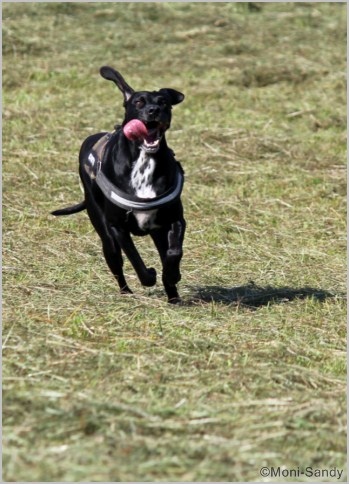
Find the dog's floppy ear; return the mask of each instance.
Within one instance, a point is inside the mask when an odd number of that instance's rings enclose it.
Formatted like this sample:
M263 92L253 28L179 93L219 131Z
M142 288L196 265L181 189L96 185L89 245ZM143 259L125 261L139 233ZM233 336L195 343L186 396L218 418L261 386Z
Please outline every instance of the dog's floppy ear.
M111 67L107 66L104 66L100 68L100 73L103 78L113 81L121 91L123 93L125 102L129 99L134 92L134 91L126 82L119 72L118 72Z
M180 92L170 88L161 88L159 92L164 94L169 97L172 106L180 103L184 100L185 95Z

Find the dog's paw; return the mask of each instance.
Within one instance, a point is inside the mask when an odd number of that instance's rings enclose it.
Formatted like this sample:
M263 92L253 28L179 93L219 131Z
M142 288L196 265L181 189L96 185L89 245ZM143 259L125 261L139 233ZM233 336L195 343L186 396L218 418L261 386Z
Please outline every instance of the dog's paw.
M120 290L120 292L122 295L127 294L133 294L132 290L127 286L127 285L123 287Z
M175 285L167 285L166 283L165 288L165 290L167 295L168 301L168 303L175 305L179 304L181 303L181 299L179 295L178 291Z
M178 296L176 297L170 298L168 299L168 303L174 305L180 305L182 303L182 299Z
M147 273L143 276L141 282L143 286L149 287L154 286L156 283L156 278L157 274L155 269L153 268L147 268Z

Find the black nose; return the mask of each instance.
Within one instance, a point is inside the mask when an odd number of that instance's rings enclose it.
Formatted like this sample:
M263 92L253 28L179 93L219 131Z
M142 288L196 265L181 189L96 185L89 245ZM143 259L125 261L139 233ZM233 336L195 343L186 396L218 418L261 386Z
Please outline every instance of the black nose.
M149 116L155 117L159 114L160 110L159 106L153 105L149 105L151 106L148 106L146 111Z

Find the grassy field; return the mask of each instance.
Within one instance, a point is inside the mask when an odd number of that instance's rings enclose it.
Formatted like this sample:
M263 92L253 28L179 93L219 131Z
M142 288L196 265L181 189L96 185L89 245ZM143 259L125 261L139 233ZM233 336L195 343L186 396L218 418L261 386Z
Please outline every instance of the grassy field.
M334 477L286 476L288 469L342 469L341 481L346 482L346 37L346 5L326 3L245 4L215 3L116 3L3 3L3 481L339 481ZM188 226L180 287L184 305L177 307L168 306L161 284L149 290L141 287L128 261L124 270L135 295L121 297L103 258L100 242L84 213L56 220L49 211L81 200L77 169L77 154L82 140L94 131L109 130L122 118L122 98L115 86L98 76L100 65L114 65L135 89L175 88L187 94L184 103L174 108L174 118L168 141L187 172L183 198ZM159 268L158 258L149 238L136 241L147 264ZM283 468L285 477L260 476L261 467Z

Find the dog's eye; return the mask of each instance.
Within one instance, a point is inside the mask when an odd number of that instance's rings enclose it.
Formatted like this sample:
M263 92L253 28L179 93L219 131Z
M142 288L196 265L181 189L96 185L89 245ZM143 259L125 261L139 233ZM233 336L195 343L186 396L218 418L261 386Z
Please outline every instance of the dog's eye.
M145 103L146 102L142 99L138 99L135 103L135 106L140 109L144 107Z
M167 107L168 106L168 102L163 98L160 98L159 100L159 104L164 107Z

